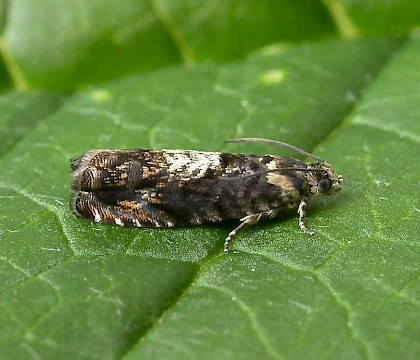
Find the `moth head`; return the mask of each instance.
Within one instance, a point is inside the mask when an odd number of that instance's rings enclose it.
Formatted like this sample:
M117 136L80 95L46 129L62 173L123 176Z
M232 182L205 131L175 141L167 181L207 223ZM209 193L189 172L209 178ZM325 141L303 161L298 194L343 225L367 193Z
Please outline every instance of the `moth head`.
M342 176L335 173L329 164L325 162L320 162L320 163L308 165L308 171L306 175L306 179L309 187L309 191L310 195L314 196L321 195L329 195L338 192L341 188L341 184L343 180Z

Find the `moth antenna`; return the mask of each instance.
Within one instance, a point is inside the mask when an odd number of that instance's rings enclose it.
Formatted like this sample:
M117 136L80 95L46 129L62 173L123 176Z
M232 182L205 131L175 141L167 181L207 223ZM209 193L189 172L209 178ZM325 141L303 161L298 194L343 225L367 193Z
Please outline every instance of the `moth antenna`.
M235 177L222 177L221 179L225 181L235 181L238 179L242 179L249 178L255 176L262 175L274 172L280 172L285 170L287 171L289 170L307 172L321 172L325 170L321 169L313 169L294 167L284 167L286 168L273 169L256 172L251 174L243 175L244 176L239 175Z
M239 138L235 139L230 139L223 141L226 143L247 142L255 142L268 144L283 147L293 151L306 157L311 158L320 162L325 162L324 160L316 156L297 147L286 143L274 140L267 139L261 138Z

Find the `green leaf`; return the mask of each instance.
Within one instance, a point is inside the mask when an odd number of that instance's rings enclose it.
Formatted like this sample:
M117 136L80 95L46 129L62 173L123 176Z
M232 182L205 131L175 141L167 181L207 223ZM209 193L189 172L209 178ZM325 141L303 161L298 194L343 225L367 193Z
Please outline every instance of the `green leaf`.
M0 89L15 87L21 90L30 88L77 89L83 88L92 83L101 83L123 75L147 71L178 63L189 65L205 61L226 61L240 58L265 45L277 42L295 42L336 37L356 38L362 34L404 34L420 25L417 0L392 1L372 0L343 1L325 0L321 2L284 0L225 0L221 1L189 0L120 0L92 0L81 4L71 0L5 0L0 2Z
M176 66L113 81L81 91L58 102L41 93L37 107L29 91L22 99L22 107L13 107L13 96L0 97L0 122L5 145L0 161L0 353L6 358L82 358L268 358L415 359L420 352L418 341L419 286L418 191L419 115L417 95L420 74L414 65L420 61L420 41L414 37L404 44L403 39L377 38L349 42L333 41L296 45L273 45L260 50L243 60L223 65L205 64L189 68ZM69 159L92 148L187 148L218 151L267 153L279 151L262 145L223 145L222 140L240 136L257 136L287 141L323 157L344 177L344 189L338 196L309 206L307 223L317 234L309 238L298 229L296 216L263 223L239 233L228 256L222 254L223 239L237 222L179 229L129 229L96 224L74 218L69 209ZM11 120L27 116L33 110L27 130L18 136L11 128Z
M182 62L189 64L204 60L231 60L247 54L252 50L276 41L293 41L332 35L336 32L327 10L319 3L310 2L311 6L288 0L261 0L257 3L252 0L195 1L139 0L102 0L88 1L81 4L72 0L15 0L0 8L0 27L2 23L2 9L4 14L3 40L0 39L0 50L17 87L25 89L29 87L58 88L77 88L93 82L101 82L126 74L154 69L171 64Z

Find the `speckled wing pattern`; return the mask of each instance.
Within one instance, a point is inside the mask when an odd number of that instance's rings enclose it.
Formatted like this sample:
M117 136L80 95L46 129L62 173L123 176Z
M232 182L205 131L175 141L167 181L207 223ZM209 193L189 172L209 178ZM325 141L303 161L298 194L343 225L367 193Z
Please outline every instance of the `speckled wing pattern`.
M125 226L146 227L170 227L209 223L235 219L242 219L253 214L270 213L273 209L276 213L289 208L296 208L309 191L305 172L289 170L295 167L299 169L306 168L307 164L291 158L210 152L187 150L135 150L93 150L71 160L72 179L71 183L72 193L71 209L76 216L89 219L93 221ZM274 170L283 168L289 169L283 172Z

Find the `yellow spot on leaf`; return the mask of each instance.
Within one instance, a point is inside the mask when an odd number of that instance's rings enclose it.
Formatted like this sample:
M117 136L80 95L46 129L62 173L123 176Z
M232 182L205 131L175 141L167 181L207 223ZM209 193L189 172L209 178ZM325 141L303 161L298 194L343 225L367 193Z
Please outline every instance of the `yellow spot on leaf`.
M279 69L274 69L276 70L270 70L264 73L260 76L260 80L262 84L270 85L273 84L277 84L281 82L284 79L285 75L284 71Z
M90 95L91 99L96 102L103 102L107 100L111 97L111 93L109 91L102 89L97 89L93 91L92 91Z

